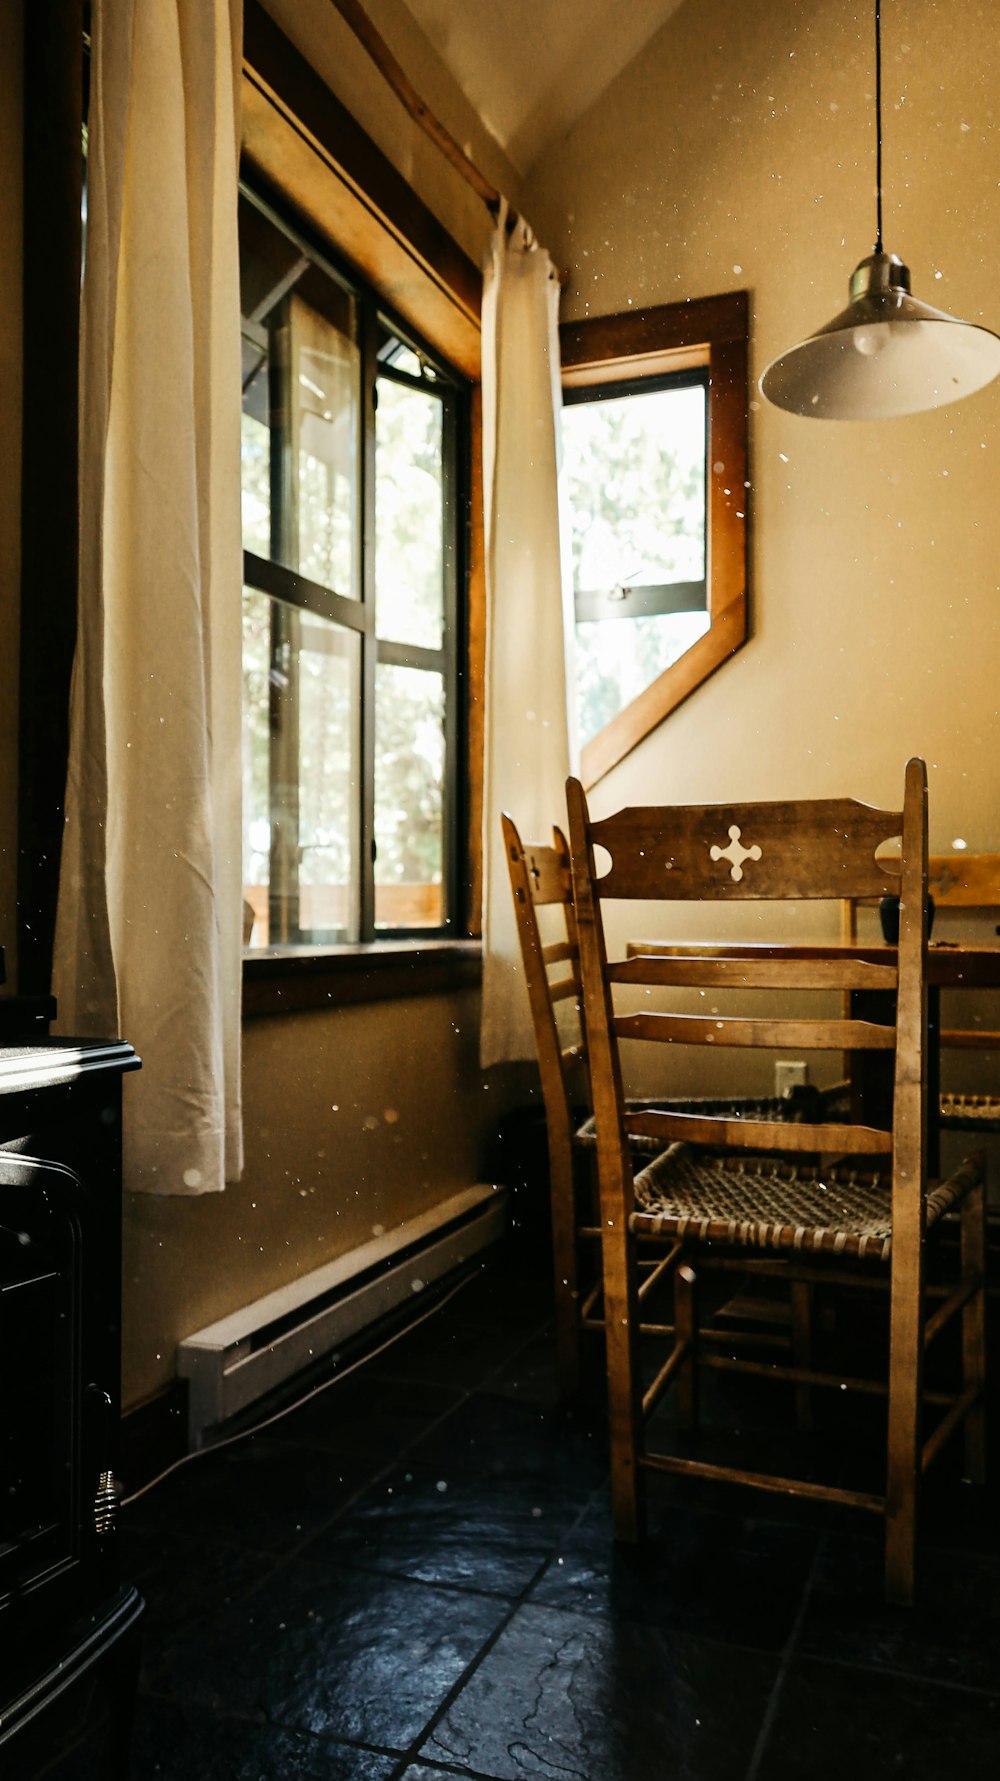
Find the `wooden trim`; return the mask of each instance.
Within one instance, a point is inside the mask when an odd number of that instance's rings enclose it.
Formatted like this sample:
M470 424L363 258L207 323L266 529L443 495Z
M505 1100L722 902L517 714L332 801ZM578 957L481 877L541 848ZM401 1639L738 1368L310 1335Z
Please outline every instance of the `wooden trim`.
M408 113L465 181L490 208L497 210L501 200L500 192L482 174L446 128L420 97L387 43L357 0L330 0L340 14Z
M470 501L468 550L467 629L467 804L467 877L468 889L467 930L471 936L482 934L483 887L483 808L484 784L486 642L487 621L482 450L482 385L477 382L470 394Z
M452 236L255 0L246 0L244 31L243 149L252 170L288 198L321 234L350 259L402 317L407 320L467 378L480 377L481 274Z
M447 941L377 942L373 944L245 956L243 963L243 1019L270 1017L415 996L451 993L480 984L481 948L477 941Z
M69 736L69 692L76 635L78 564L78 408L83 88L83 18L81 0L70 0L64 7L28 6L24 9L24 256L19 755L17 982L21 993L47 995L50 986Z
M748 636L748 467L747 444L748 386L748 294L739 290L725 295L563 324L560 331L562 369L568 385L623 379L701 363L709 370L708 565L710 629L678 660L587 743L581 751L581 779L588 790L740 648Z
M638 355L692 347L707 347L714 342L746 340L748 328L748 293L743 290L700 299L632 310L619 314L566 322L560 325L561 363L564 370L601 363L612 378L622 369L629 374L629 365Z
M149 1484L171 1465L188 1453L188 1380L178 1378L161 1391L126 1410L121 1419L119 1468L125 1496L129 1495Z

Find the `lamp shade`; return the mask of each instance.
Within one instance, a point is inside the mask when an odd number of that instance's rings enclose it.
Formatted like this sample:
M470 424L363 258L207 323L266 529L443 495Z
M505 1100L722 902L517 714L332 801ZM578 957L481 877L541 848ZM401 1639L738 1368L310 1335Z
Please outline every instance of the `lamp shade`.
M770 402L790 412L816 418L853 420L889 418L939 407L982 388L1000 373L1000 338L987 329L957 319L911 296L909 271L898 257L878 251L861 262L850 277L850 304L818 332L772 361L760 379L760 391Z

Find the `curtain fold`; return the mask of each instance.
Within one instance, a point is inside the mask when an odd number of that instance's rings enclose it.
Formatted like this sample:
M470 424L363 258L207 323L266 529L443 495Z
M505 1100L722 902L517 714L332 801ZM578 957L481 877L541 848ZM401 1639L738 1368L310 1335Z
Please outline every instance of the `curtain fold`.
M81 332L81 481L79 631L71 700L71 737L54 974L62 1030L85 1036L120 1032L134 1044L145 1066L130 1089L125 1142L126 1185L133 1191L195 1193L219 1189L241 1171L240 1062L241 902L240 759L241 744L240 329L237 217L242 0L94 0L87 170L87 232Z
M523 980L500 822L501 811L509 810L525 838L550 840L553 822L565 823L565 780L571 763L567 709L568 615L561 560L558 485L559 346L557 329L559 284L550 260L523 221L508 231L506 205L502 206L492 241L483 294L483 433L487 622L483 828L483 989L480 1051L483 1066L535 1056L530 1010Z

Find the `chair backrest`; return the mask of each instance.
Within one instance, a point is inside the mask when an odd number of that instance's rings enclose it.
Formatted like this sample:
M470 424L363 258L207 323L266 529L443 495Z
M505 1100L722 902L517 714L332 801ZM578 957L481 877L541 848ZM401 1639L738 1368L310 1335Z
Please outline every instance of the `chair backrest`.
M953 853L928 856L928 886L937 908L958 908L1000 911L1000 854Z
M1000 854L953 853L928 856L928 889L936 911L943 910L990 911L1000 915ZM944 1028L939 1035L939 1045L946 1050L1000 1051L1000 1031L985 1029L980 1023L973 1026ZM846 900L843 906L842 937L851 943L858 938L857 912L862 902L875 899Z
M602 1172L616 1173L625 1196L632 1180L627 1137L638 1132L668 1143L679 1138L728 1149L893 1156L894 1185L923 1183L925 1132L927 812L925 763L908 762L903 810L880 810L849 800L625 809L603 820L591 821L583 788L574 778L567 785L573 879L591 1078ZM892 1131L869 1124L776 1123L649 1110L626 1112L619 1047L625 1038L658 1042L806 1050L895 1052ZM644 956L608 961L601 907L609 899L728 902L877 897L894 890L901 895L900 939L894 963L819 956L809 949L762 949L762 956ZM796 990L894 991L894 1018L771 1017L664 1011L618 1012L613 995L622 984L652 989L770 990L781 995ZM876 857L885 844L902 836L900 855ZM916 1218L920 1191L907 1197ZM598 850L611 858L606 871Z
M562 831L554 826L552 844L522 841L513 819L504 811L501 819L520 947L533 1022L543 1098L551 1143L570 1144L573 1127L571 1073L574 1062L585 1056L578 944L568 844ZM563 1045L556 1012L558 1004L572 1000L575 1031L570 1045ZM557 938L545 944L540 927L538 909L551 906L559 910Z

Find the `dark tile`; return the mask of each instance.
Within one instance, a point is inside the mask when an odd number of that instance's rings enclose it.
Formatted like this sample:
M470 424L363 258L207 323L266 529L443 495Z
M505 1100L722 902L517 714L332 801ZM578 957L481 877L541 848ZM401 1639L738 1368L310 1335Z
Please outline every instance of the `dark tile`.
M505 1615L505 1604L483 1596L440 1591L412 1582L366 1575L330 1565L294 1561L274 1574L248 1602L226 1609L202 1628L189 1630L147 1670L149 1691L178 1700L193 1699L218 1711L259 1713L286 1727L403 1751L411 1744Z
M1000 1698L857 1669L795 1660L783 1685L775 1721L763 1754L756 1781L844 1781L845 1774L866 1781L898 1776L906 1781L993 1781L1000 1748Z
M651 1517L650 1536L638 1547L614 1542L609 1507L594 1507L559 1547L553 1561L531 1592L531 1601L616 1623L622 1621L683 1630L762 1649L777 1650L783 1646L795 1620L818 1537L811 1529L732 1514L725 1516L678 1503Z
M138 1781L193 1781L204 1776L205 1781L387 1781L398 1765L397 1757L348 1746L255 1720L220 1717L195 1706L143 1697L138 1704L131 1768Z
M555 1490L540 1481L520 1478L497 1483L454 1473L447 1479L414 1462L411 1469L394 1471L313 1541L302 1553L367 1569L404 1575L426 1582L470 1588L507 1597L522 1593L588 1500L565 1488Z
M470 1389L478 1388L519 1352L533 1332L501 1321L483 1325L453 1318L439 1323L432 1319L373 1359L369 1376L373 1380L381 1378Z
M203 1538L250 1546L260 1552L283 1554L326 1523L365 1482L371 1470L360 1458L310 1449L300 1449L255 1435L215 1452L205 1451L130 1507L133 1527L149 1530L167 1527L194 1530Z
M272 1555L165 1526L155 1529L131 1527L126 1509L121 1545L121 1574L138 1587L146 1605L142 1636L144 1650L149 1653L192 1623L203 1621L230 1601L237 1600L256 1587L276 1562Z
M366 1461L373 1471L390 1464L429 1426L459 1405L464 1394L459 1387L374 1377L364 1368L340 1382L335 1382L299 1408L288 1413L266 1430L268 1440L322 1448Z
M918 1555L917 1602L913 1608L890 1607L882 1598L883 1541L873 1538L829 1536L821 1552L799 1640L801 1653L948 1683L1000 1693L1000 1560L979 1556L975 1562L963 1562L953 1554L924 1548Z
M502 1781L516 1781L527 1775L572 1776L574 1781L635 1781L648 1777L684 1777L689 1781L731 1781L745 1772L775 1675L773 1658L630 1623L610 1626L552 1610L527 1606L520 1608L419 1753L430 1762L454 1763Z
M556 1405L560 1399L554 1334L551 1329L547 1329L527 1342L515 1357L503 1366L489 1382L489 1392L536 1404Z
M460 1476L503 1485L515 1478L548 1484L553 1489L567 1489L577 1498L602 1485L607 1475L605 1417L589 1420L565 1410L522 1402L480 1391L414 1448L411 1460L445 1480Z

